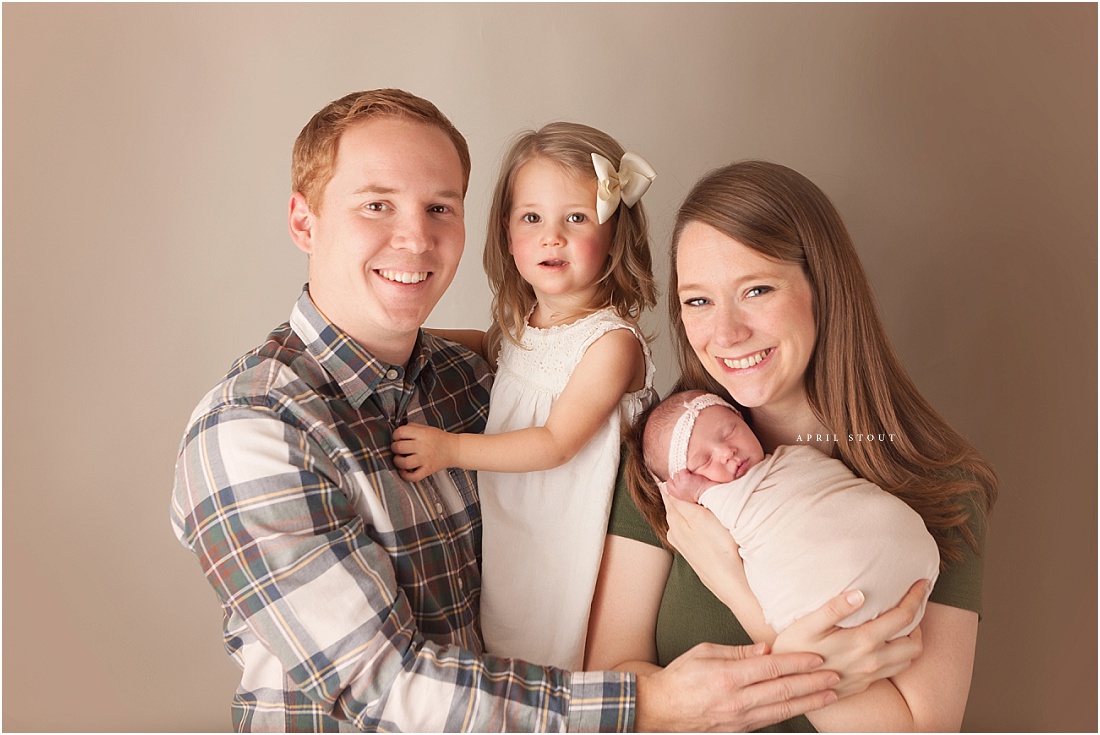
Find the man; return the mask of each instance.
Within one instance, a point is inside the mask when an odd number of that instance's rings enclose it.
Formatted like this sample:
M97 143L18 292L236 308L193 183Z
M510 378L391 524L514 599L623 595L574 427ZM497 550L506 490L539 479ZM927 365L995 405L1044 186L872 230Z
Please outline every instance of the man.
M463 201L471 168L465 139L432 104L398 89L347 95L319 111L298 136L293 155L289 222L292 241L309 256L309 280L288 321L239 362L196 408L181 446L172 505L173 526L180 541L197 555L225 610L225 645L244 673L232 706L235 730L544 731L608 731L754 727L833 702L831 672L814 671L822 659L813 654L760 655L764 650L701 647L656 673L568 672L484 654L478 624L481 520L473 474L456 468L410 484L399 479L389 451L392 429L410 420L453 431L476 432L484 429L491 377L485 362L464 348L419 330L453 278L464 247Z

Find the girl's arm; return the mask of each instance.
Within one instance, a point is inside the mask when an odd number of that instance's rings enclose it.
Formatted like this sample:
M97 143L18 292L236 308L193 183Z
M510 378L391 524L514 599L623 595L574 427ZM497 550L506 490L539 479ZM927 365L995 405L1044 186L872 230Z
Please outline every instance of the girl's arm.
M432 335L456 342L468 348L487 360L485 345L485 332L480 330L438 329L425 329Z
M743 565L729 533L706 508L667 498L670 542L684 554L708 587L728 606L754 640L773 644L776 651L813 651L826 657L825 667L841 673L842 680L836 691L851 694L834 705L807 715L819 731L845 731L956 730L960 729L972 672L977 630L977 613L929 602L919 629L909 636L888 642L892 635L906 626L918 610L924 591L923 582L916 584L898 607L856 628L841 629L833 626L863 603L859 596L853 603L839 596L821 610L794 623L779 636L764 622L763 614L744 577Z
M641 346L633 333L626 329L616 329L603 335L590 345L574 370L563 392L555 402L545 425L498 434L454 434L419 424L410 424L397 428L393 434L394 463L403 479L414 482L447 467L504 472L524 472L550 469L566 463L586 445L606 421L627 391L644 383L645 364Z

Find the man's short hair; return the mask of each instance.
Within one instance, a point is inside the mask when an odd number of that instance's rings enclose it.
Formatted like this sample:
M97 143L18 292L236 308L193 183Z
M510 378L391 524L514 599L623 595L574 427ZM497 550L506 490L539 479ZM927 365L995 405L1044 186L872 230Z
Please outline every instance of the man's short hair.
M323 190L334 174L340 136L352 125L372 118L385 116L403 118L435 127L448 134L456 149L463 169L463 194L468 186L471 162L467 141L442 112L431 102L399 89L379 89L352 93L330 103L316 113L300 132L294 144L291 168L292 190L302 194L311 208L320 211Z

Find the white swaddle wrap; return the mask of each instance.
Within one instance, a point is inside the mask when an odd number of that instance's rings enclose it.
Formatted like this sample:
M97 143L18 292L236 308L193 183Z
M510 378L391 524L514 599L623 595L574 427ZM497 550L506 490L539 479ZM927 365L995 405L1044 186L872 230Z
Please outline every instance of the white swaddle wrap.
M861 590L867 599L861 608L839 624L843 627L854 627L896 606L912 585L920 579L937 580L940 554L920 515L900 499L852 473L841 461L830 458L810 446L781 446L737 480L706 489L699 502L713 512L739 543L748 582L762 607L767 622L778 632L846 590ZM927 595L914 622L896 637L906 635L921 621L927 601Z

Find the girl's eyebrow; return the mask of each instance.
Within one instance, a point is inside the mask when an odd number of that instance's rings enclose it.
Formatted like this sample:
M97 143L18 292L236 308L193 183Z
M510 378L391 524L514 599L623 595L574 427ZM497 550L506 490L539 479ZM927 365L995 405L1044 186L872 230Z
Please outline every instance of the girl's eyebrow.
M570 210L579 209L587 209L595 211L595 202L593 197L593 201L581 200L559 204L564 209ZM545 202L533 201L523 201L515 200L512 205L513 209L518 208L535 208L547 206Z

